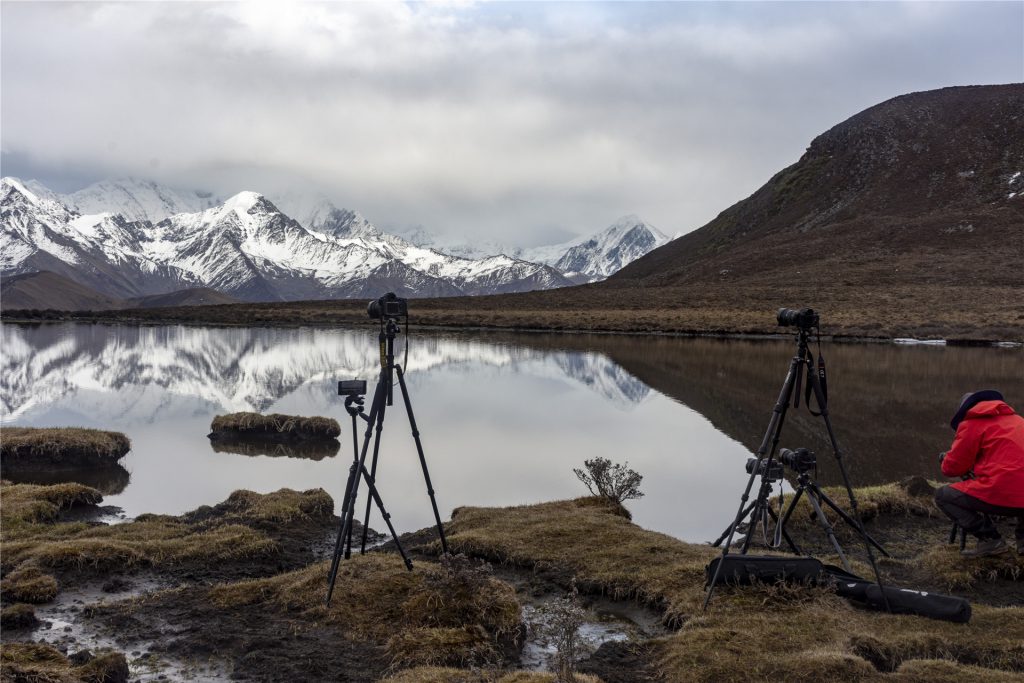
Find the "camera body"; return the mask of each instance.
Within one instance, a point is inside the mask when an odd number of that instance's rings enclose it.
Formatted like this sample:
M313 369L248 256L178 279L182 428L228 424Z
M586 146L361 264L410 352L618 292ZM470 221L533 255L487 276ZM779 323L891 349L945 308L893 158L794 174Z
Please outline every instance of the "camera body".
M804 473L816 467L816 457L814 453L805 448L799 448L794 450L784 449L780 449L779 458L783 464L798 473Z
M338 382L338 396L361 396L366 394L367 390L367 380L342 380Z
M373 319L395 318L408 316L408 303L406 299L398 297L392 292L390 292L376 300L370 301L367 307L368 316Z
M780 308L777 314L777 319L778 325L783 327L794 326L802 330L808 330L819 326L820 316L813 309L809 308L796 309Z
M783 464L777 460L772 460L769 467L769 462L766 458L759 461L757 458L749 458L746 463L745 467L747 474L753 474L757 469L757 474L768 481L780 481L783 477Z

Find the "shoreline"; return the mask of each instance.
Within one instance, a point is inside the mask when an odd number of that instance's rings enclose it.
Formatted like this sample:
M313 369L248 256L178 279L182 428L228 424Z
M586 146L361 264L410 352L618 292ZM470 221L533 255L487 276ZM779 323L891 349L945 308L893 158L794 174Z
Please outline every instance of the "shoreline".
M590 336L739 340L748 341L788 341L793 339L793 333L752 332L719 330L624 330L576 327L511 326L429 323L413 323L409 328L411 332L440 333L448 332L494 334L551 334L571 336ZM99 316L79 316L62 312L65 316L44 318L0 315L0 323L15 325L83 324L144 327L186 326L190 327L231 329L246 328L286 329L376 329L376 323L345 320L336 322L296 321L291 320L238 322L191 320L170 317L165 319ZM1012 348L1024 348L1024 341L1013 339L957 337L951 338L859 335L822 333L820 338L822 342L845 344L876 344L889 345Z

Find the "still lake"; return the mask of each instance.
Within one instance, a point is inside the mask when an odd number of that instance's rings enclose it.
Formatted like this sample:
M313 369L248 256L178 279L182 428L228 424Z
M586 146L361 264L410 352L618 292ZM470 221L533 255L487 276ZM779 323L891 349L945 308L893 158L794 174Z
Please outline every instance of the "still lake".
M711 540L732 520L746 479L744 464L761 439L795 347L792 342L597 335L520 334L480 332L414 332L410 340L407 381L442 516L463 505L505 506L579 496L587 493L572 471L588 458L601 456L628 464L643 475L644 498L627 503L637 524L690 541ZM325 488L339 504L351 456L351 424L336 390L336 379L368 378L372 387L378 369L375 329L223 328L66 324L22 325L0 324L0 419L3 425L92 427L122 431L132 439L132 450L122 461L131 478L107 483L105 501L132 516L145 512L174 514L223 501L234 489ZM881 483L916 474L937 478L936 453L947 448L952 435L948 421L962 392L996 387L1019 409L1024 403L1024 352L1019 348L971 348L885 344L825 344L833 421L855 485ZM342 424L341 451L322 459L215 452L206 436L214 415L239 411L331 416ZM431 512L404 409L398 399L385 420L378 480L382 496L400 532L430 525ZM818 480L826 485L839 481L821 422L802 408L788 417L781 445L809 447L819 453Z

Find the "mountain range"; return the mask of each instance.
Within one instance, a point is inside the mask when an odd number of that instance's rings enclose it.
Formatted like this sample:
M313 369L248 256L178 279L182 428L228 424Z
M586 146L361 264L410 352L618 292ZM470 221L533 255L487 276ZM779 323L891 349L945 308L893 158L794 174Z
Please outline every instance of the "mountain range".
M93 291L93 298L131 299L195 288L208 288L242 301L281 301L371 297L390 290L404 296L429 297L507 293L556 288L603 278L668 239L634 216L621 219L595 236L560 246L533 261L525 252L463 255L450 253L381 231L356 211L338 208L320 196L282 195L279 206L263 195L246 190L223 200L209 193L181 191L138 180L105 181L68 195L59 195L39 183L7 177L0 183L0 275L7 277L47 271ZM35 307L67 307L40 299Z

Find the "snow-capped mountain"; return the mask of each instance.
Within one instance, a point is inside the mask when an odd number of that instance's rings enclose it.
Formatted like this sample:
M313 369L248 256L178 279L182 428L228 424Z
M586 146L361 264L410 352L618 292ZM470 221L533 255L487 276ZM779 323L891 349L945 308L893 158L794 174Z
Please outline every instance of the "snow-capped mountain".
M528 261L553 266L576 283L592 282L606 278L629 263L671 240L667 236L635 215L629 215L621 218L605 229L589 237L579 238L558 244L530 248L512 247L494 242L471 242L465 239L452 240L437 236L422 228L418 228L405 237L412 243L466 258L480 258L489 254L506 254Z
M213 207L222 201L208 192L177 190L160 185L154 182L132 178L99 181L81 190L58 197L68 208L81 214L114 213L122 216L129 221L148 221L156 223L169 216L180 213L193 213ZM35 181L29 181L37 194L47 190Z
M357 213L325 205L306 215L313 227L303 226L257 192L242 192L206 210L173 213L155 223L149 219L130 221L118 211L88 214L64 204L36 183L33 190L16 178L4 178L0 187L0 218L2 222L0 274L51 270L111 296L124 297L162 293L191 286L208 286L245 300L287 300L375 296L390 290L405 296L447 296L522 291L570 285L570 281L553 267L504 256L468 260L417 246L398 237L383 233ZM128 206L134 215L156 215L183 207L184 195L158 187L141 199L124 203L123 182L111 192L111 202L118 209ZM90 204L78 204L100 209L99 195L94 193Z
M563 272L569 277L581 281L594 281L606 278L634 260L670 241L668 237L635 215L629 215L621 218L607 228L587 239L549 247L542 247L523 251L520 257L551 265Z

